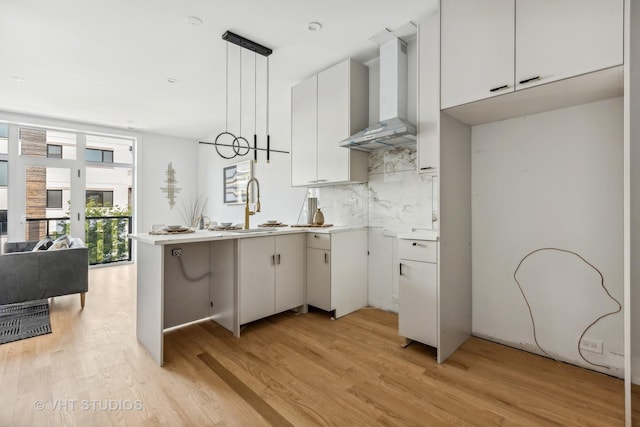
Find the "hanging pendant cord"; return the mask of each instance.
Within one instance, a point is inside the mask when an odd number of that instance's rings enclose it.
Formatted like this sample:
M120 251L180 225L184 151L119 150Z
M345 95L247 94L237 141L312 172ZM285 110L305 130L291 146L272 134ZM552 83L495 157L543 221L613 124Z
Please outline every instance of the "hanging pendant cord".
M226 68L225 77L226 99L226 116L225 121L226 119L225 128L225 132L228 132L228 111L229 107L228 84L228 77L229 71L228 73L229 61L229 42L227 42L226 47Z
M267 79L266 98L266 108L267 106L266 115L266 133L269 134L269 82L269 78L270 80L269 73L269 57L267 57L267 71L266 75Z
M254 51L254 135L256 134L257 122L257 55Z
M240 50L239 53L239 74L240 78L239 85L239 96L240 100L239 105L239 131L238 136L242 136L242 50Z

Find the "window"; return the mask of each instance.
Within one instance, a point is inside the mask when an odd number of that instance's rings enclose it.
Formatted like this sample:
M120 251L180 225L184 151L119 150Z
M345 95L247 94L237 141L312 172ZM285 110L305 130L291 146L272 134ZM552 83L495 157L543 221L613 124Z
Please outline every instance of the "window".
M93 201L96 206L107 207L113 207L113 191L90 190L86 190L86 204L89 205Z
M58 209L62 209L62 190L47 190L47 197L46 206L47 208Z
M47 157L50 158L62 158L62 145L48 144L47 145Z
M0 154L8 154L8 125L6 124L0 124Z
M8 162L6 161L0 161L0 186L8 186Z
M107 163L113 163L113 151L109 150L95 149L91 148L87 148L85 155L87 161Z

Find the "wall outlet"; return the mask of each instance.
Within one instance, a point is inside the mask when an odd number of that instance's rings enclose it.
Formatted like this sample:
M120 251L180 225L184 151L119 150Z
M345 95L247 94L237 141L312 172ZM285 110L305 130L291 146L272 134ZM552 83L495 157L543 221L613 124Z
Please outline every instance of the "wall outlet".
M581 349L595 353L602 354L603 352L603 341L599 340L589 339L583 338L580 342L580 347Z
M175 257L180 257L182 254L182 250L181 248L171 249L171 255Z
M398 296L396 295L392 295L391 298L391 302L394 303L398 303L399 301Z

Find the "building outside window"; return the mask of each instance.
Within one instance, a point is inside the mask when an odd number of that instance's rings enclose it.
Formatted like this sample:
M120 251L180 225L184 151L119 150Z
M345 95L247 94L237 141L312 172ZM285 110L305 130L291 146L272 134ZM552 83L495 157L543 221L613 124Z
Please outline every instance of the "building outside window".
M51 144L47 144L47 157L50 158L63 158L63 152L62 145Z
M85 160L93 162L113 163L113 151L111 150L96 149L92 148L87 148L85 154Z
M111 207L113 206L113 191L93 190L86 190L86 204L89 205L93 202L94 206Z
M46 203L46 207L52 209L62 209L63 190L47 190Z

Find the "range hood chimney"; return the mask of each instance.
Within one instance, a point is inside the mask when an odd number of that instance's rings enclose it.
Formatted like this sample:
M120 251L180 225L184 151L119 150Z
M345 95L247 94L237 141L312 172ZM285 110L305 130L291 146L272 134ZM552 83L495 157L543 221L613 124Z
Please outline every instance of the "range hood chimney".
M380 45L380 101L379 122L359 132L340 142L342 147L365 151L372 151L401 145L416 144L416 126L407 121L407 52L406 43L397 37Z

